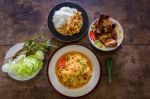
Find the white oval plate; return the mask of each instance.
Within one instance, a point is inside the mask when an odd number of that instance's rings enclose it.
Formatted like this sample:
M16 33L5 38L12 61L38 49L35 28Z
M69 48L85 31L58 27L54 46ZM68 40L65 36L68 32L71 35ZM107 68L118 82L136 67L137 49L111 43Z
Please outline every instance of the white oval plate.
M95 30L95 25L94 24L97 20L98 22L98 19L94 20L91 24L89 28L88 35L89 38L91 43L92 43L93 46L100 50L105 51L110 51L115 49L119 47L121 44L123 40L124 35L122 26L121 25L119 22L112 18L108 18L114 23L117 24L117 29L118 27L117 31L117 35L118 37L117 42L117 46L115 47L106 47L101 43L102 42L98 40L94 41L92 40L90 36L90 32L91 30Z
M15 45L8 50L6 54L4 59L5 59L4 63L11 61L12 60L11 56L12 58L15 54L17 52L23 48L24 44L25 43L19 43ZM37 71L34 75L26 78L20 78L13 74L9 73L8 74L10 77L16 80L21 81L26 81L31 79L37 75L38 73Z
M97 84L101 75L101 71L100 64L97 58L93 52L89 49L88 48L81 45L67 45L69 46L65 46L57 50L55 53L52 57L49 63L48 70L48 78L53 86L57 91L63 95L70 97L79 97L87 94L94 89L94 88ZM55 73L55 69L56 63L60 56L67 52L71 52L69 51L76 51L84 54L91 60L93 67L93 72L91 80L84 86L80 88L74 89L70 89L62 85L58 80Z

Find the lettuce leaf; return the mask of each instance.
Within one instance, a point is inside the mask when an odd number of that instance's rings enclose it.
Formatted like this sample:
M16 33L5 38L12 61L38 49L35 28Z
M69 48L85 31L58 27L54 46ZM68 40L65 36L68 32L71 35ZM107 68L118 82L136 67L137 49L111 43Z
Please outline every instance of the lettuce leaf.
M37 51L35 54L27 56L25 55L21 55L17 57L17 58L12 61L9 62L3 65L2 70L5 72L13 74L17 76L18 77L22 78L26 77L30 77L34 75L36 73L40 71L43 65L43 63L44 55L42 51Z

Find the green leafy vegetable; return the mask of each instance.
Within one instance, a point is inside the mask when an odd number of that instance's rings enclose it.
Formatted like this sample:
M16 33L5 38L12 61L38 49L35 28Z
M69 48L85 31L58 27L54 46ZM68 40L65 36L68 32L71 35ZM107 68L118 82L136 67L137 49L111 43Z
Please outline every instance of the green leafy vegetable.
M53 42L48 41L46 42L36 42L32 40L29 40L25 42L23 49L22 49L15 54L14 58L18 56L19 55L26 55L27 56L35 54L35 52L40 50L44 52L46 51L51 47L57 47L51 43Z
M8 73L11 74L15 75L17 77L22 78L26 78L34 76L34 75L40 71L43 65L44 56L44 52L45 52L51 47L57 47L51 43L53 42L48 41L46 42L40 42L33 40L29 40L25 42L23 48L15 54L12 58L12 60L7 63L4 64L2 68L3 71Z
M18 56L17 58L12 61L8 63L4 64L2 70L5 72L7 72L15 75L21 78L33 76L36 72L40 71L43 65L43 60L42 62L44 55L42 51L38 51L33 55L28 56L22 55Z

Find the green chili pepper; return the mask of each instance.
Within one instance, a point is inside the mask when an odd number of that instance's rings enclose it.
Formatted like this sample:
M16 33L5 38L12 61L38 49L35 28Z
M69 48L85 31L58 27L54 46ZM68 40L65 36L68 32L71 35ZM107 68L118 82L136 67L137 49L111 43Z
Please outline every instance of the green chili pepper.
M105 64L106 68L106 72L108 79L109 83L113 82L112 81L112 69L113 61L111 57L109 57L108 59L107 57Z

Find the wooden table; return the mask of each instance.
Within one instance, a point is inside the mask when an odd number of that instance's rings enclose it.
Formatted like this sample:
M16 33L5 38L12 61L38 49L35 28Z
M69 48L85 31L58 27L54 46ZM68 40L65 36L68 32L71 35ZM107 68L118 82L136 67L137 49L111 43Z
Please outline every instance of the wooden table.
M99 51L92 47L87 36L77 43L81 42L86 44L86 45L94 50L97 54L101 62L102 70L102 78L95 90L91 93L84 97L80 97L83 99L85 98L88 99L150 99L150 37L150 5L150 0L0 0L0 66L2 66L6 52L10 48L17 43L22 42L28 39L33 35L39 33L44 33L45 37L45 40L52 38L52 42L53 40L59 47L65 43L58 41L51 37L50 33L47 26L47 18L50 10L56 5L62 2L68 1L75 2L81 6L87 11L89 18L90 22L96 18L99 17L100 13L107 13L111 15L115 19L119 21L123 27L125 36L122 46L116 50L111 52L105 52ZM54 88L49 83L47 78L47 74L46 70L47 66L45 65L43 70L33 79L29 81L25 82L19 82L12 79L7 75L0 70L0 98L3 99L65 99L67 98L56 92ZM108 83L106 76L104 65L104 60L111 55L115 61L113 67L112 77L113 77L111 84ZM46 65L48 62L49 55L46 61Z

